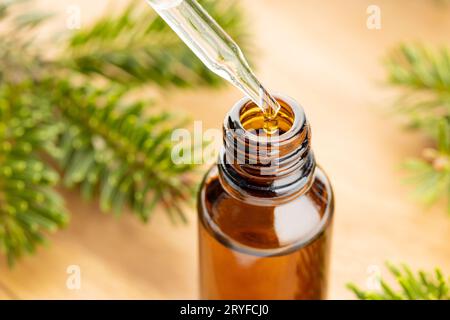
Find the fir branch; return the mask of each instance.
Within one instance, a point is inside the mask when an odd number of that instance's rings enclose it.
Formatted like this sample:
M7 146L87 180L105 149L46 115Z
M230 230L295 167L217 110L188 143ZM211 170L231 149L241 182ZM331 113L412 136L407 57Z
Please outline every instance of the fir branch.
M390 83L406 90L406 94L399 99L396 104L397 112L404 115L409 121L410 128L423 131L431 137L434 142L434 147L425 149L421 159L411 159L405 162L405 167L411 172L408 181L417 184L416 196L427 204L432 204L441 199L448 199L448 212L450 213L450 92L450 52L448 48L432 51L421 45L401 45L390 54L386 64Z
M445 278L440 270L436 269L433 273L427 273L423 271L420 271L415 274L405 265L398 267L388 263L387 266L390 273L395 277L397 284L397 288L394 288L382 279L380 283L381 287L381 291L365 291L359 288L354 284L348 284L347 287L355 294L358 299L365 300L450 300L450 278L446 279Z
M441 198L447 198L448 202L448 211L450 214L450 123L443 118L437 126L437 148L428 148L424 149L422 159L413 158L406 161L404 167L410 171L410 177L406 180L417 185L415 196L427 205L431 205Z
M49 17L38 12L28 13L26 20L23 15L14 15L10 13L12 7L23 5L27 1L11 0L0 2L0 21L2 28L0 47L0 57L2 64L0 71L0 250L5 253L10 264L25 253L34 251L37 244L42 243L46 232L53 232L67 224L68 218L62 199L54 189L59 179L58 173L51 168L42 157L44 150L57 135L57 130L52 120L52 110L44 95L34 95L35 82L43 73L46 65L37 52L31 48L34 28Z
M150 115L142 110L149 107L148 103L132 100L125 95L128 80L134 85L151 83L162 88L172 82L179 86L216 85L217 81L175 37L167 27L148 8L144 11L153 17L150 22L134 2L122 15L104 18L91 29L74 34L66 46L68 51L48 61L42 58L42 44L37 45L34 39L35 29L50 16L26 7L27 14L23 16L12 14L12 5L24 5L27 0L0 0L0 31L0 56L3 65L0 69L0 250L5 252L11 263L25 252L32 252L38 244L44 240L46 231L53 231L64 226L68 218L63 201L55 188L59 175L52 167L56 162L63 176L62 182L69 187L78 187L87 198L99 195L101 209L118 213L128 205L143 221L147 221L157 205L161 204L173 219L185 219L181 208L192 198L195 187L190 174L194 167L190 165L174 165L171 160L170 132L181 123L171 114L157 109ZM240 30L241 18L238 10L219 1L204 0L225 25ZM142 69L129 69L129 64L145 62L147 51L162 61L153 60ZM94 72L100 77L106 90L91 85ZM170 59L171 65L160 65L166 57ZM175 50L165 56L158 50ZM91 58L92 50L99 53ZM159 44L157 37L165 40ZM129 74L127 79L121 72Z
M142 111L149 106L141 102L126 104L122 102L124 91L119 89L100 90L88 85L77 87L65 81L55 84L50 81L50 87L58 88L52 96L59 120L64 128L57 141L56 150L53 154L58 160L64 173L64 182L67 187L79 185L84 196L91 199L97 192L100 196L100 205L103 211L113 211L117 214L121 213L126 203L136 212L142 220L147 221L157 203L162 203L171 208L175 208L180 217L185 220L180 205L191 199L196 186L186 174L194 169L194 165L175 165L171 158L172 143L171 136L173 129L182 125L181 120L177 122L172 114L165 112L158 112L152 116Z
M196 58L187 46L183 43L160 17L142 1L134 1L117 15L109 14L95 23L92 27L83 29L75 33L69 40L69 47L65 54L69 53L68 65L81 73L89 75L98 74L111 80L129 86L151 83L161 87L173 86L182 87L192 87L200 85L216 86L224 82L205 67L201 61ZM202 4L208 11L231 36L245 47L246 39L244 20L239 7L235 1L230 2L210 0L200 0Z
M43 242L43 231L55 231L66 224L68 217L64 208L62 200L52 187L57 183L59 175L41 159L40 152L46 144L54 138L57 132L51 121L49 108L33 108L37 105L45 105L46 101L29 93L32 85L10 86L3 83L0 87L0 249L5 252L11 264L26 251L33 252L37 243Z
M407 91L396 103L396 110L407 117L412 128L424 130L433 137L437 137L436 124L443 118L449 121L450 113L450 53L448 48L441 48L440 50L432 51L421 45L401 45L390 53L386 63L389 81L392 85L397 86Z

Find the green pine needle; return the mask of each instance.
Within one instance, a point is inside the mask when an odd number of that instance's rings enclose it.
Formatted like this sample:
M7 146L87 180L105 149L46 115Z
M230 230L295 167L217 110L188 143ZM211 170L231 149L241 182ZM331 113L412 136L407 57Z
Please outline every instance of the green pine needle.
M354 284L348 284L347 287L355 294L358 299L365 300L450 300L450 278L446 280L441 271L437 268L434 273L430 272L428 273L421 271L414 273L405 264L398 267L388 263L387 265L389 272L396 278L396 286L395 288L383 280L380 281L381 289L380 291L365 291L359 288Z
M434 146L423 151L422 158L411 159L405 162L405 167L410 171L410 177L406 180L417 185L415 195L426 204L430 205L441 199L447 199L448 205L448 210L450 214L450 50L444 47L439 50L431 50L421 45L401 45L390 53L386 64L391 84L402 88L407 92L396 102L396 111L407 118L410 128L423 131L433 140Z

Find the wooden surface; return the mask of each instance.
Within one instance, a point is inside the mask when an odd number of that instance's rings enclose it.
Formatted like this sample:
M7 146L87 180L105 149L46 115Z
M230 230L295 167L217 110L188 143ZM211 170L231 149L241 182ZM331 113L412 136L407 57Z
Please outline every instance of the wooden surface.
M413 267L430 268L439 266L450 275L450 219L442 207L426 211L409 197L410 188L401 182L403 175L397 166L405 157L417 154L425 142L421 137L400 130L398 121L385 114L392 92L381 85L383 71L380 61L388 49L400 41L421 40L435 44L450 42L450 8L435 6L432 1L408 0L376 0L382 11L382 29L374 32L366 28L366 7L374 1L358 0L309 1L288 0L242 0L249 15L256 48L258 74L270 88L293 96L304 106L313 129L313 145L318 160L328 173L333 183L337 199L332 254L329 298L353 298L344 285L350 281L365 285L370 266L383 266L384 261L406 262ZM96 205L82 202L77 194L65 192L73 220L67 229L52 236L50 246L40 249L35 256L24 258L14 269L9 270L3 260L0 264L0 298L64 298L97 298L180 299L197 297L197 262L196 217L192 209L188 226L173 226L161 211L156 214L150 224L144 225L128 213L119 219L100 213ZM203 120L204 128L219 128L225 113L240 96L232 87L220 91L172 92L160 96L175 110L183 110L196 120ZM99 14L111 2L103 1L40 1L44 5L64 13L68 4L81 4L83 24ZM68 265L80 265L82 279L80 290L68 290L66 284ZM64 29L64 20L56 20L54 27Z

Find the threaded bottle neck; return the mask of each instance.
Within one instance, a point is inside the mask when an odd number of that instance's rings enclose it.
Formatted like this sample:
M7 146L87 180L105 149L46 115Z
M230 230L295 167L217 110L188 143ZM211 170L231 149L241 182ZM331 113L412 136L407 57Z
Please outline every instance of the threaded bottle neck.
M220 155L219 170L221 181L225 189L233 196L247 202L255 202L261 205L269 205L287 201L305 191L310 187L315 167L315 160L310 147L311 131L302 109L296 101L288 97L282 96L275 97L282 107L277 116L279 134L268 135L263 132L263 126L264 116L258 107L246 98L239 101L228 114L224 121L223 132L224 147Z

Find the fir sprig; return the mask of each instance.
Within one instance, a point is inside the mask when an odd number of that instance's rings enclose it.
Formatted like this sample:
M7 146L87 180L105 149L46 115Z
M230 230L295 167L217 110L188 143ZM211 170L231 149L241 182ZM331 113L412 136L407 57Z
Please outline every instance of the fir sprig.
M98 74L111 80L129 86L140 85L150 82L162 87L170 86L185 87L191 87L201 85L211 85L215 86L224 82L214 74L206 69L201 61L195 57L188 47L180 41L176 35L170 28L157 14L141 1L134 1L118 15L106 16L89 28L83 29L73 35L68 42L69 65L75 69L85 74ZM240 9L235 1L199 0L201 4L236 41L245 47L246 41L246 30Z
M450 278L446 279L440 270L436 269L434 273L421 271L413 273L409 267L405 265L398 267L391 264L387 264L388 269L393 276L394 276L398 286L394 288L382 279L380 281L381 291L365 291L352 284L347 285L350 290L355 294L358 299L367 300L450 300Z
M148 220L157 205L162 205L173 220L179 219L186 220L181 207L191 200L195 187L192 177L193 165L175 165L171 159L171 134L184 120L153 105L146 100L138 100L128 95L129 87L144 84L160 88L172 83L178 86L218 85L218 81L188 50L156 16L149 7L139 7L141 3L134 2L118 15L108 15L93 25L71 34L59 46L67 49L55 57L44 59L43 44L34 42L34 30L50 16L45 13L41 13L27 7L20 10L10 10L12 6L27 6L27 0L0 0L0 23L4 22L0 34L0 179L0 250L6 254L10 263L26 252L32 252L38 244L44 240L46 231L54 231L67 224L68 216L63 201L55 187L59 183L79 189L88 199L98 195L101 209L119 214L127 206L144 221ZM240 35L241 15L234 5L220 1L202 1L232 34ZM26 15L16 15L12 12L27 11Z
M389 56L387 63L390 83L403 88L407 92L396 102L396 110L407 117L410 128L420 130L429 135L433 142L433 146L427 148L423 151L422 158L414 158L406 161L405 166L410 172L411 176L408 180L417 184L416 196L427 204L431 204L440 199L448 199L448 210L450 214L450 52L448 48L443 48L433 51L421 45L402 45L394 50Z
M45 160L44 151L50 142L57 137L57 131L53 121L51 105L44 95L36 94L34 84L43 73L45 63L36 51L31 48L33 29L45 20L44 15L38 12L33 15L28 12L26 20L10 14L11 8L26 1L0 1L0 23L3 31L0 35L0 58L2 65L0 69L0 250L6 253L10 265L14 260L27 252L33 252L38 244L44 241L46 231L55 231L67 223L68 217L63 201L54 188L59 179L59 175ZM15 30L13 38L12 36L11 30Z
M450 214L450 122L443 120L437 124L438 139L436 148L427 148L423 150L423 159L412 158L405 161L404 167L409 170L410 174L407 181L417 185L414 195L424 203L430 205L434 203L441 198L447 198L448 202L448 211Z
M58 174L42 159L41 154L47 143L56 137L57 132L52 124L48 101L30 93L30 85L10 85L4 83L0 84L0 249L7 253L8 260L11 264L14 259L21 256L25 251L33 252L37 243L43 242L44 231L55 231L67 223L68 217L62 199L53 188L58 181ZM42 108L33 108L37 104L41 104Z
M180 205L190 199L194 191L194 184L185 173L191 172L195 165L174 165L171 159L171 136L173 129L181 126L180 118L177 123L174 115L166 112L158 112L153 115L144 115L144 109L150 106L139 101L128 105L120 100L124 97L124 90L111 88L107 90L97 89L88 85L77 87L67 82L61 82L50 86L57 86L58 90L52 97L64 129L57 140L57 157L64 173L63 182L69 187L80 185L82 194L89 199L99 190L101 210L121 213L126 203L146 222L155 207L159 202L174 210L185 221Z

